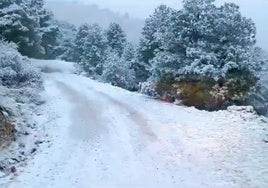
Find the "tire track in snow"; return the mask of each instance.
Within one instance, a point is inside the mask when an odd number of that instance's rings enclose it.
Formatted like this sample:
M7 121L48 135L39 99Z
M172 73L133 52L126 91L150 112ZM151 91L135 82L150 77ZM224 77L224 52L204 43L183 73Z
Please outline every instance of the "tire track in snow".
M74 107L71 119L72 125L71 123L70 132L71 134L74 138L79 139L87 140L92 139L100 139L101 135L103 134L107 134L108 130L106 126L107 124L107 120L104 116L104 110L99 102L95 100L91 100L76 91L63 82L57 81L56 84L57 86L62 92L64 94L68 97L70 101L74 106Z
M88 88L90 89L97 94L101 96L106 99L113 104L120 107L122 109L129 113L129 117L131 121L138 125L141 131L151 142L155 142L159 141L159 139L155 133L153 132L149 126L148 120L140 113L136 110L130 106L120 101L113 98L105 93L98 91L93 88Z

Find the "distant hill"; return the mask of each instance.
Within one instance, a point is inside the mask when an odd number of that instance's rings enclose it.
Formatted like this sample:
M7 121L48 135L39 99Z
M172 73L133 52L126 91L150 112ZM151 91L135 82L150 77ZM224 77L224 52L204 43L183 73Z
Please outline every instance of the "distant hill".
M103 27L106 28L111 22L115 22L120 24L126 32L130 41L134 43L138 43L139 38L141 34L142 28L144 24L144 20L129 17L128 14L122 15L118 13L113 12L107 9L101 9L96 5L86 5L81 3L73 2L46 2L45 6L53 12L56 18L63 21L67 21L77 26L82 25L80 24L87 23L91 24L93 23L97 23Z

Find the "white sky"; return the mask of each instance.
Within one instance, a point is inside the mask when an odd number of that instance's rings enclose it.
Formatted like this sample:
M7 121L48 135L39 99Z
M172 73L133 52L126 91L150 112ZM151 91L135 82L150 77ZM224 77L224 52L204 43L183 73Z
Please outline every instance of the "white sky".
M173 8L180 8L182 5L182 0L46 0L49 1L66 1L83 2L89 4L95 4L102 8L107 8L113 11L118 12L123 14L128 12L131 17L145 18L149 16L148 15L152 13L155 8L156 7L161 4L165 4ZM247 17L251 17L257 25L258 33L258 44L262 47L268 50L268 0L216 0L216 2L220 4L224 2L233 2L240 5L242 13Z

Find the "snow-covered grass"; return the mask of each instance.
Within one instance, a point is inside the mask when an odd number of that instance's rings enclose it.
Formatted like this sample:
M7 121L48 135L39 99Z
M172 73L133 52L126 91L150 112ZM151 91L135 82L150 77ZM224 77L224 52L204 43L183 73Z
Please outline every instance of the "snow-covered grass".
M267 156L268 128L267 118L256 115L250 107L230 107L227 111L212 112L200 111L194 108L180 107L151 99L143 95L126 91L122 89L94 81L80 75L71 74L74 70L72 64L62 62L59 66L51 61L42 61L43 66L53 70L57 67L58 71L45 71L43 76L45 81L45 89L42 95L46 102L38 111L32 114L32 118L37 124L36 136L45 139L39 145L40 149L32 159L28 161L28 166L18 166L15 175L0 179L0 186L7 187L25 187L29 188L42 187L83 187L102 188L139 187L143 188L158 187L268 187L268 160Z

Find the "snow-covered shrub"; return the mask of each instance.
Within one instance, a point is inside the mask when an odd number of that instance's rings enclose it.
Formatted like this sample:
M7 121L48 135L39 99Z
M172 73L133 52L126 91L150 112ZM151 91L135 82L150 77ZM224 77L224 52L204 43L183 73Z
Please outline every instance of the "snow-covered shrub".
M147 81L149 82L144 82L139 84L139 92L146 95L154 97L158 97L158 95L155 89L156 88L155 83L151 82Z
M31 67L29 63L25 57L21 56L21 55L17 50L17 46L13 43L9 43L2 40L1 42L0 40L0 84L2 85L11 87L12 86L18 86L27 85L33 83L39 83L41 82L40 73L37 69Z

